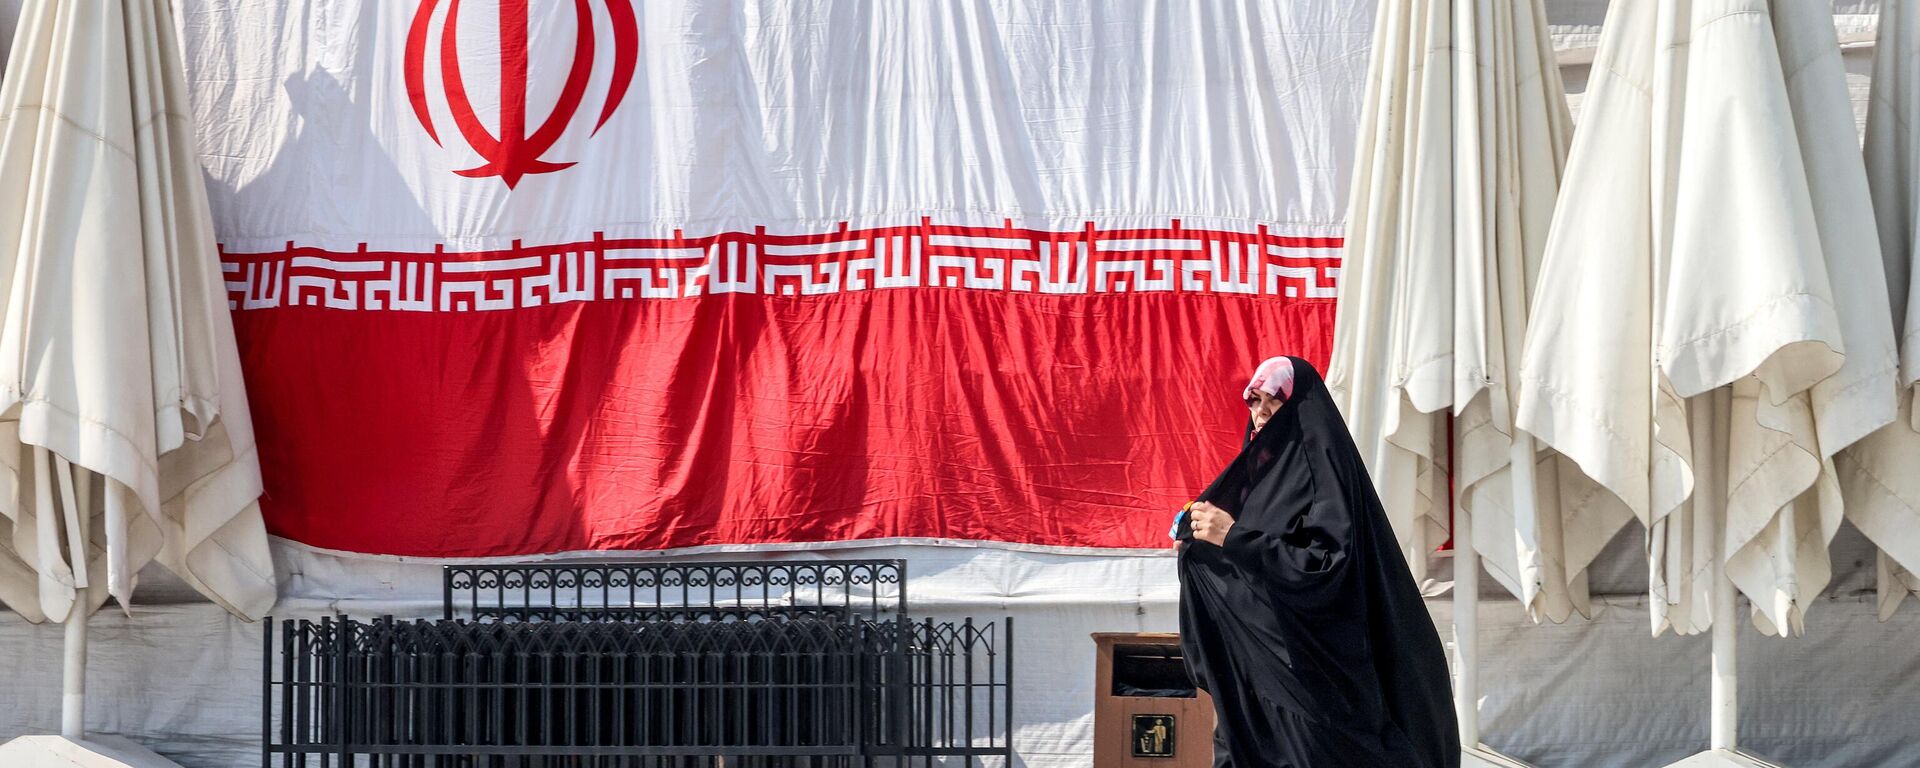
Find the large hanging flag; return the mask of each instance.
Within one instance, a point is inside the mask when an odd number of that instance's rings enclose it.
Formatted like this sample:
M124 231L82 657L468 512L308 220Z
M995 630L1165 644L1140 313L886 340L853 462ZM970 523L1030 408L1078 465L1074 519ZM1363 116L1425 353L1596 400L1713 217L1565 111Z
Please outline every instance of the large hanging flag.
M1373 9L1343 0L1276 3L1130 4L1045 0L945 4L727 1L315 0L269 4L192 0L183 9L200 138L259 436L271 530L315 547L373 553L461 556L914 537L1092 547L1163 547L1167 520L1237 447L1239 377L1254 361L1289 352L1323 363L1330 347L1340 234Z

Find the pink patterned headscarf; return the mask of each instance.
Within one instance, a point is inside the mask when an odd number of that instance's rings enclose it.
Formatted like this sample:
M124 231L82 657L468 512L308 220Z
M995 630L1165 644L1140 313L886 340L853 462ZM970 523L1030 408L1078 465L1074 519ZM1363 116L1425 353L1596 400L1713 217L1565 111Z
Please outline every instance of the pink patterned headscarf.
M1259 365L1243 393L1243 399L1251 398L1254 391L1258 390L1284 401L1290 397L1293 390L1294 380L1294 370L1291 357L1279 356L1268 359Z

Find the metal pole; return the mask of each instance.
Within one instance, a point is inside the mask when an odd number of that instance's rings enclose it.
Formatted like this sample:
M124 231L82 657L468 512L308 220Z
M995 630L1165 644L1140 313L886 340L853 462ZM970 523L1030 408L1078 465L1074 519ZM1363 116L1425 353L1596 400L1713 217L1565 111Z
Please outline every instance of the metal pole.
M1711 747L1716 750L1731 750L1737 747L1738 698L1737 693L1737 621L1733 605L1735 600L1733 585L1724 572L1723 563L1716 561L1714 566L1715 580L1713 595L1711 706Z
M1014 646L1015 642L1014 631L1014 618L1008 615L1005 619L1005 677L1006 685L1004 699L1006 726L1006 765L1011 768L1015 765L1015 757L1014 738L1016 721L1014 717Z
M76 590L75 600L65 621L65 634L61 736L78 741L84 738L85 686L88 611L91 604L90 589L84 587Z
M65 534L75 589L72 603L65 619L62 710L62 737L74 740L84 739L85 670L87 653L87 624L91 607L88 549L90 539L91 503L89 476L84 469L75 467L57 454L36 445L33 463L37 508L48 513L54 510L57 484L59 508L65 521ZM75 474L80 474L80 490L75 492ZM53 520L42 520L43 525L53 524Z
M353 760L350 744L350 733L347 723L349 715L348 699L348 645L350 641L350 629L346 615L342 614L334 624L335 635L334 644L335 655L333 672L334 676L333 725L336 730L338 755L340 763L339 768L352 768Z
M1477 677L1477 620L1480 560L1471 543L1471 515L1461 510L1456 512L1454 524L1455 581L1454 624L1457 666L1455 688L1455 705L1461 745L1469 750L1480 743L1477 704L1478 696Z
M262 686L262 736L261 740L262 752L262 768L271 768L272 762L273 730L273 701L274 621L272 616L267 616L262 619L265 639L263 651Z
M1719 438L1727 433L1730 420L1731 397L1729 389L1721 388L1696 401L1695 413L1704 410L1703 418L1694 418L1694 464L1696 469L1695 514L1708 515L1715 541L1712 547L1712 588L1710 745L1713 750L1734 750L1737 746L1737 645L1736 590L1726 573L1725 529L1726 525L1726 447Z
M1479 105L1476 87L1479 69L1474 42L1476 35L1475 1L1444 3L1449 23L1446 33L1452 57L1448 63L1453 73L1448 83L1450 94L1453 192L1448 200L1455 220L1475 218L1483 212L1478 195L1464 193L1459 185L1461 179L1479 179L1482 170L1478 164ZM1454 555L1454 625L1457 668L1454 690L1456 715L1461 747L1470 751L1480 743L1477 710L1477 623L1480 560L1472 545L1471 515L1461 507L1457 493L1450 500L1453 506L1452 550ZM1456 232L1454 242L1456 254L1467 253L1478 261L1480 244ZM1453 421L1449 417L1447 434L1449 450L1455 448Z

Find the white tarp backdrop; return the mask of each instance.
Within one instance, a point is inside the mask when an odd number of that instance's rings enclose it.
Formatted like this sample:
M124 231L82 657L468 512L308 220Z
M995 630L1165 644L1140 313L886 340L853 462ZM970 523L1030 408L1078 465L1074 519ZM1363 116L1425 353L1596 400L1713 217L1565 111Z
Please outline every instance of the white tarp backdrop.
M1595 618L1535 628L1494 583L1486 584L1482 642L1485 730L1492 745L1542 765L1637 768L1687 755L1706 742L1705 638L1647 638L1646 571L1637 524L1614 541L1592 566ZM1017 616L1021 626L1019 750L1030 766L1087 766L1091 735L1092 644L1086 634L1097 631L1169 631L1175 623L1172 561L1160 553L1115 557L1012 552L985 549L874 547L844 553L848 555L909 557L917 603L941 615ZM1874 549L1858 532L1843 526L1833 545L1834 578L1803 638L1750 640L1742 644L1743 744L1799 767L1920 767L1912 746L1920 727L1920 616L1911 603L1884 625L1874 618ZM89 726L129 735L190 766L250 765L258 762L260 628L233 619L152 568L142 579L133 619L103 613L95 622ZM284 598L277 611L281 617L314 616L341 609L356 614L436 615L439 581L433 566L380 559L345 559L282 544L275 545ZM9 612L0 615L0 738L58 727L60 629L31 626ZM1547 5L1576 117L1605 0L1549 0ZM1864 117L1871 47L1852 42L1845 59L1857 114ZM1846 1L1835 12L1842 34L1871 38L1876 3ZM5 45L17 0L0 0L0 50ZM1437 622L1450 622L1448 600L1432 602Z
M1637 529L1610 548L1593 567L1594 618L1537 626L1488 579L1481 614L1483 726L1489 744L1538 765L1586 768L1647 768L1693 753L1707 740L1707 642L1705 636L1648 638L1645 569ZM1073 556L988 549L881 546L794 556L907 557L914 603L936 617L1015 617L1018 630L1017 749L1028 767L1082 768L1090 765L1094 657L1090 632L1171 631L1177 624L1173 560L1163 556ZM1920 768L1911 736L1920 726L1920 651L1911 640L1920 629L1920 611L1904 610L1883 624L1873 614L1871 549L1849 528L1834 551L1844 566L1804 638L1765 638L1743 625L1742 744L1797 768ZM95 617L89 726L133 737L187 765L208 768L258 764L261 629L228 617L179 587L157 584L142 596L150 603L176 597L182 601L140 606L131 620L109 611ZM284 546L275 550L286 592L277 617L312 617L342 610L357 615L438 616L439 574L433 565L337 557ZM7 680L0 735L57 727L59 633L0 613L0 680ZM1437 623L1451 624L1450 600L1429 603Z

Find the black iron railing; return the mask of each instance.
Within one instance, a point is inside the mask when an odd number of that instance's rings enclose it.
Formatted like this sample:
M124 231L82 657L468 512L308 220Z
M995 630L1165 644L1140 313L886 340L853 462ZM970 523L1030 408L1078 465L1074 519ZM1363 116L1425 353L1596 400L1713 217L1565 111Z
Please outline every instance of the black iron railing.
M848 560L811 562L667 562L659 561L458 565L443 568L445 618L540 620L672 619L734 619L773 616L906 617L906 566L903 560Z
M898 646L896 653L905 660L893 669L904 669L905 686L880 686L870 689L903 698L897 707L887 710L899 718L899 729L889 728L883 719L871 731L876 753L887 745L899 745L903 754L920 757L1001 755L1011 764L1010 723L1012 703L1012 618L1007 616L1002 627L993 623L977 624L970 618L958 623L928 621L876 624L868 646L876 650Z
M1012 766L1012 623L912 621L905 617L903 562L866 561L837 577L822 564L750 564L760 572L735 570L740 564L694 564L690 574L668 563L541 566L537 577L509 566L448 567L447 604L477 617L428 621L324 619L267 622L264 762L285 766L526 766L710 767L729 766ZM683 592L600 598L597 589L624 590L635 584ZM520 596L529 590L557 590L559 610ZM820 598L821 594L858 594L858 599ZM554 573L574 567L589 573Z

